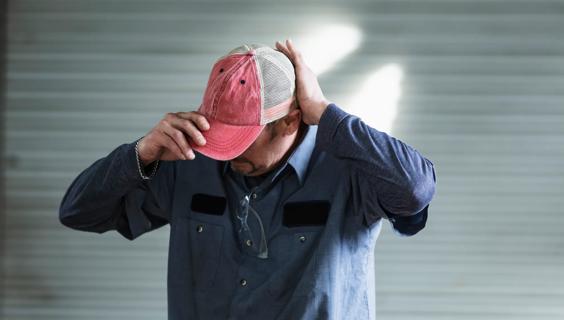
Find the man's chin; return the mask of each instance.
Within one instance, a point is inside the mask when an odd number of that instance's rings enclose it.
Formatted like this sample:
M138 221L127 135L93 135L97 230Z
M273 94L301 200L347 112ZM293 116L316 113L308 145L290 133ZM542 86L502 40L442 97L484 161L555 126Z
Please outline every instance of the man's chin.
M240 174L247 176L256 176L260 175L264 168L258 167L257 167L249 161L245 160L241 160L235 159L230 161L230 165L232 170Z
M233 160L229 162L232 170L241 174L243 174L245 175L253 170L253 167L248 163L243 161Z

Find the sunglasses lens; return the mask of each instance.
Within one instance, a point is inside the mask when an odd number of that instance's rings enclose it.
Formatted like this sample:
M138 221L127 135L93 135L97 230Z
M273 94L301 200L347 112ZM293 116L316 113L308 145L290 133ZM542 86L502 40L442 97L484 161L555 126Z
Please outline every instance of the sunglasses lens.
M268 259L268 252L266 236L260 215L252 207L250 203L250 199L249 195L245 195L240 202L241 206L238 214L237 215L240 224L239 233L240 242L245 250L250 250L259 258L264 259ZM258 224L260 228L260 235L261 239L258 244L254 240L253 234L247 222L250 210L252 216L254 216L257 220Z

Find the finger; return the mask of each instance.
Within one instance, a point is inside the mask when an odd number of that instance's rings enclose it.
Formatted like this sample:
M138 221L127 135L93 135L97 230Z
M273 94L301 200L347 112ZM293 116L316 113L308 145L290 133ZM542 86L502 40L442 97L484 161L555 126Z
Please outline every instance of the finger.
M192 149L187 140L183 132L179 129L174 127L173 123L168 123L164 126L163 130L176 144L180 150L182 154L189 158L194 153L190 151ZM190 120L185 120L188 121Z
M208 121L205 116L196 112L192 112L187 116L195 123L199 130L204 131L205 131L209 130L210 126L209 122Z
M285 45L281 43L280 42L278 48L290 59L292 60L293 59L293 55L292 54L286 45Z
M182 151L178 145L170 135L165 131L161 131L162 134L160 135L161 143L164 146L174 154L180 159L184 160L188 159L187 158L186 154L185 156Z
M288 51L285 45L279 41L278 42L277 40L275 45L277 49L287 55L288 53Z
M192 112L177 112L176 115L181 118L184 119L194 122L200 131L205 131L209 130L210 126L209 122L208 121L205 116L195 111L190 111Z
M196 127L196 126L192 120L190 120L184 119L179 117L179 118L173 120L172 125L176 128L182 130L182 132L186 133L193 141L202 146L205 145L206 141L202 134Z
M289 51L293 57L296 62L301 62L302 58L301 52L296 48L291 39L287 39L286 41L286 45Z
M277 40L276 45L277 49L285 55L287 56L290 61L294 64L294 60L293 57L286 46L283 46L285 45L278 41Z

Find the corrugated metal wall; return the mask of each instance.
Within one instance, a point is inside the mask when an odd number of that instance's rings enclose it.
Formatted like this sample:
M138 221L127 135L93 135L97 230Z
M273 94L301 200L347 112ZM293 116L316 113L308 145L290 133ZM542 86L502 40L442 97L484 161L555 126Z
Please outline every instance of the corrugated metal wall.
M6 214L5 191L5 180L4 176L5 168L4 154L5 136L4 124L5 114L5 87L6 47L7 43L6 39L7 33L7 5L6 1L0 0L0 155L0 174L2 177L0 180L0 259L0 316L2 313L2 303L4 300L4 278L3 274L4 270L3 262L5 246L4 247L6 237L5 226Z
M100 235L70 231L59 224L56 211L65 190L78 173L121 143L132 141L147 132L166 112L197 108L213 61L228 50L246 41L273 44L275 40L300 36L312 26L340 23L357 27L364 34L359 47L320 78L327 96L338 103L350 98L371 69L394 62L404 70L399 108L393 134L414 146L436 163L438 188L426 230L412 238L397 237L386 224L376 251L378 319L564 319L564 71L564 1L427 1L415 0L377 1L274 1L16 0L9 2L9 20L5 143L7 216L2 236L6 241L2 264L5 276L0 316L6 319L166 319L166 266L168 227L129 242L115 233ZM330 52L341 43L327 43L326 51Z

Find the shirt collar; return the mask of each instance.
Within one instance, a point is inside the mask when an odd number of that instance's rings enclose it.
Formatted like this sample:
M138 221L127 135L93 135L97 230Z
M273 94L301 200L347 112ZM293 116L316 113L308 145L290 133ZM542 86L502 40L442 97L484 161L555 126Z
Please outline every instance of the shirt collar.
M296 173L301 184L303 184L313 150L314 150L317 130L317 126L308 126L307 131L300 144L293 152L288 160L288 164L292 166Z
M317 131L318 126L307 126L306 129L307 130L301 142L292 153L288 159L286 163L290 165L294 170L301 185L303 183L315 144ZM225 175L230 168L229 161L223 161L222 164L222 174ZM284 164L278 168L282 169L287 166Z

